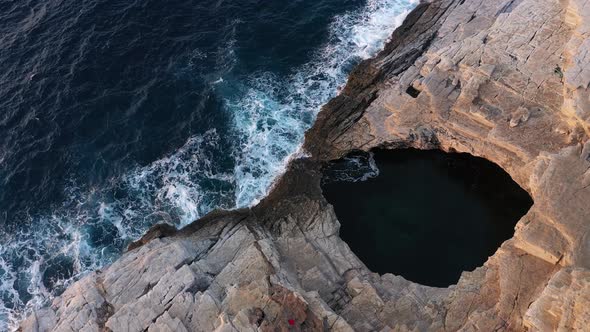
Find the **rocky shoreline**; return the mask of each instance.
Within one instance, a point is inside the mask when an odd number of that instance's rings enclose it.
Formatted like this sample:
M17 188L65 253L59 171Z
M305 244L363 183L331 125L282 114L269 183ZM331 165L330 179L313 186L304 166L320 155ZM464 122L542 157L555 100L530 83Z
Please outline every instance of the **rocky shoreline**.
M77 281L48 307L37 311L20 324L23 331L243 331L255 330L418 331L554 331L585 330L590 324L590 192L590 0L553 1L549 0L435 0L422 2L408 17L379 55L358 65L341 94L324 107L312 129L307 132L304 147L311 157L293 160L268 196L252 209L213 212L179 231L163 226L155 227L116 262ZM369 150L376 147L393 149L407 147L465 152L491 160L506 170L534 198L534 205L518 223L514 237L504 243L482 267L463 273L457 285L446 288L425 287L391 274L380 275L370 272L338 236L339 224L332 207L325 200L320 189L321 165L355 150Z

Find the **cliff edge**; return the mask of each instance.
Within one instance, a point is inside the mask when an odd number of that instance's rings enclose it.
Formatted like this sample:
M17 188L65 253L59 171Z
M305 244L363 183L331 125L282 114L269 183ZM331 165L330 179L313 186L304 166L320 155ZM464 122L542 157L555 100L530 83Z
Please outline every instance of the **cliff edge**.
M324 107L312 129L307 133L304 147L312 157L293 160L268 197L251 209L212 213L179 231L162 226L155 227L116 262L77 281L49 306L33 313L20 325L23 331L244 331L254 330L416 331L584 331L590 324L590 0L436 0L423 2L407 17L380 55L357 66L342 93ZM457 285L446 288L426 287L391 274L379 275L368 270L339 237L339 224L332 207L323 197L319 186L322 164L356 150L369 150L375 147L436 149L465 152L488 159L503 167L532 197L535 204L518 223L514 237L505 242L482 267L463 273Z

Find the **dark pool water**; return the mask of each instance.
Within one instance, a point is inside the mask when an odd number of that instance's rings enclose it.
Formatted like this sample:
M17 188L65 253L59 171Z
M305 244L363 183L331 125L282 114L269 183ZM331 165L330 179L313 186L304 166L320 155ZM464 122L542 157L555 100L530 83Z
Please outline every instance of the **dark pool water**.
M496 165L484 159L465 154L447 153L440 151L401 150L394 151L377 150L373 156L357 154L335 163L326 170L322 186L325 197L333 205L341 226L340 235L369 269L380 274L394 273L414 282L430 286L445 287L456 283L463 271L471 271L480 266L495 252L502 243L513 235L515 224L528 210L532 204L530 196L511 179L509 175Z

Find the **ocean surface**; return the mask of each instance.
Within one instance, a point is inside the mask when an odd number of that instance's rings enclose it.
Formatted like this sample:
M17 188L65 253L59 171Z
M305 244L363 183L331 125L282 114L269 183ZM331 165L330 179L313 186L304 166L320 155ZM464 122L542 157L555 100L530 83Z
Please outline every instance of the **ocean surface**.
M288 159L298 153L305 130L311 126L322 104L337 94L354 64L377 53L417 0L215 0L127 1L113 0L8 0L0 2L0 330L14 329L21 316L53 299L71 282L119 257L128 243L137 238L153 224L165 222L181 227L218 207L227 209L252 205L266 194L274 179L283 172Z

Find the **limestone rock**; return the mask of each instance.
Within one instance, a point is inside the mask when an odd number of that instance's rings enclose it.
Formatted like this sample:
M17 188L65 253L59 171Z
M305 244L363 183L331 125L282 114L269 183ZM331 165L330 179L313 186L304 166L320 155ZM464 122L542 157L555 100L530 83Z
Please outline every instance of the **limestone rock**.
M590 318L587 314L590 307L590 271L583 269L568 268L560 271L553 276L537 300L531 304L525 315L525 326L533 330L546 331L582 331L586 329L590 326Z

